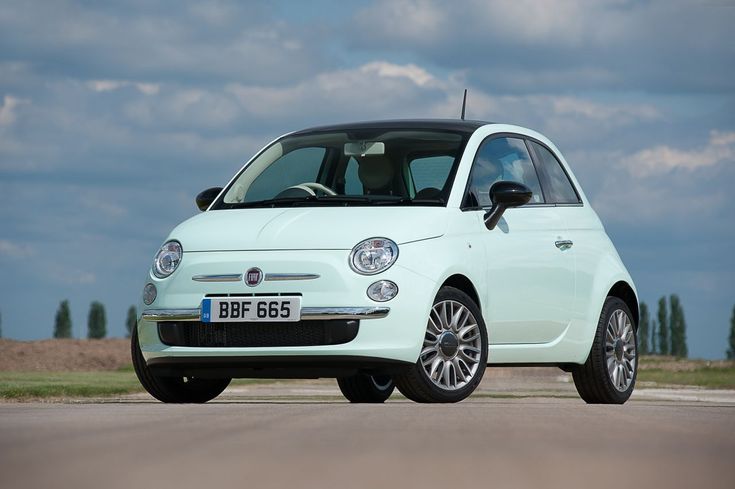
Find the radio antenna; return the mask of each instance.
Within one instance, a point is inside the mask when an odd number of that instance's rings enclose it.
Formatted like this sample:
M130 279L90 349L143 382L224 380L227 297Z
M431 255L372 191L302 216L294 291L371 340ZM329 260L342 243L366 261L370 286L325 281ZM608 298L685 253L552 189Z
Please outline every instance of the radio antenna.
M467 89L464 89L463 101L462 105L461 116L461 120L465 120L465 114L467 95Z

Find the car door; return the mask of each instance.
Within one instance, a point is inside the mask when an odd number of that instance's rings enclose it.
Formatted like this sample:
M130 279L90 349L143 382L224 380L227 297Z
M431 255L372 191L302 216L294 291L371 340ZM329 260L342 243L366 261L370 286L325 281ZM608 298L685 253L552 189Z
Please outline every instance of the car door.
M520 207L507 209L495 229L488 230L484 228L478 230L486 256L487 287L483 299L490 344L535 344L551 342L563 333L571 322L575 282L574 258L572 250L564 245L566 222L556 206L547 202L538 172L533 162L527 143L521 135L491 135L480 145L472 167L465 206L482 214L491 208L489 189L496 181L507 180L523 183L534 192L528 204Z

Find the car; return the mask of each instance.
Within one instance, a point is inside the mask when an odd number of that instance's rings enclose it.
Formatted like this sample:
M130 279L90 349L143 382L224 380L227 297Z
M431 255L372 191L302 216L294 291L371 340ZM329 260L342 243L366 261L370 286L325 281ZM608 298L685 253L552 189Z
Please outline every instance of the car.
M350 402L381 403L397 390L415 402L458 402L468 397L479 385L487 366L556 366L571 374L580 397L588 403L622 404L632 395L637 373L636 334L639 310L635 285L600 221L557 146L536 131L513 125L464 120L394 120L324 126L289 133L264 146L225 186L206 189L195 198L201 212L175 227L156 254L142 290L139 320L131 339L134 368L141 383L152 396L166 403L201 403L216 398L234 378L335 378L342 393Z

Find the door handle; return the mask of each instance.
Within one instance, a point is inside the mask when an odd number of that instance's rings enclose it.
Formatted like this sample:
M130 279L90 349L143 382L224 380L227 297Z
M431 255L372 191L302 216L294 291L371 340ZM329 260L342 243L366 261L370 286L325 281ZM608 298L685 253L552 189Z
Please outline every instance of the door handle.
M573 241L569 240L556 240L555 243L556 247L563 251L568 249L572 247L573 245Z

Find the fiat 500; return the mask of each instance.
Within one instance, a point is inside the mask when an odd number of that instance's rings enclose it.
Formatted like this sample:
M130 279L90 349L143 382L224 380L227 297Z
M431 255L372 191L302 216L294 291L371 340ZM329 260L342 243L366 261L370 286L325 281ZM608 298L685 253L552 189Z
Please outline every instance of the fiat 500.
M469 396L479 384L488 365L553 365L571 373L580 396L589 403L624 403L630 396L636 380L638 303L634 284L596 214L559 150L544 135L518 126L459 120L405 120L348 124L314 128L284 135L263 148L222 188L208 188L195 198L201 213L175 227L156 255L142 291L141 317L131 340L136 375L149 393L164 403L205 402L218 396L234 378L336 378L341 392L351 402L384 402L396 387L405 397L418 402L457 402Z

